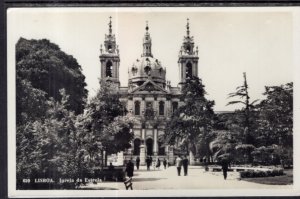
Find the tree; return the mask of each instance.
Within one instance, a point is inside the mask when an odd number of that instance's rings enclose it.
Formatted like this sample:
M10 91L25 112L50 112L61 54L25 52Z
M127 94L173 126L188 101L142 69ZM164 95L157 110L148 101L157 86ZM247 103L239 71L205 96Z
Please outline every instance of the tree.
M254 138L252 134L253 117L254 111L253 112L254 104L259 100L255 100L251 102L250 103L250 98L248 90L249 89L246 76L246 73L243 73L244 81L243 85L236 88L236 92L231 93L229 94L229 98L239 97L239 98L243 100L237 100L231 101L226 105L241 104L245 106L243 107L241 111L243 112L244 116L244 122L243 120L244 126L243 124L244 130L243 129L244 136L243 134L245 144L253 144L255 143Z
M66 94L70 96L69 103L67 108L74 111L77 114L83 111L87 95L85 77L82 73L81 67L73 57L65 53L55 44L46 39L38 40L27 40L23 38L20 38L16 45L16 69L17 77L23 80L27 80L33 88L38 89L45 92L48 99L51 97L59 101L61 97L59 90L63 88L65 89Z
M182 93L182 99L184 99L184 105L180 106L172 115L166 126L166 132L165 137L169 145L180 142L186 144L187 148L194 154L199 151L197 148L197 143L201 142L205 143L205 148L207 148L207 153L209 153L209 141L211 138L211 132L213 123L214 113L213 109L214 101L207 100L205 97L206 92L203 85L201 80L197 77L192 77L185 82L187 83L183 86ZM205 154L209 156L211 154Z
M276 86L266 86L264 95L266 96L266 99L262 100L258 106L259 110L258 130L258 137L259 141L262 145L269 146L274 144L279 146L281 149L281 159L288 159L292 162L293 136L293 82L284 85Z
M238 143L238 134L231 132L227 130L218 130L217 129L215 138L211 141L209 145L210 149L212 152L215 160L219 160L219 158L223 156L226 156L230 159L228 160L232 160L236 159L234 158L236 154L236 150L235 150Z
M242 112L244 117L243 125L243 129L240 132L240 137L244 138L242 139L240 144L236 146L236 148L239 152L245 154L243 155L248 156L248 162L252 162L253 158L252 159L251 153L254 149L256 143L254 134L255 124L255 117L254 104L259 100L255 100L251 102L250 103L250 98L248 90L249 89L246 76L246 73L243 73L244 81L243 85L236 88L236 92L231 93L229 94L229 98L239 97L239 98L243 100L238 100L230 101L227 105L239 104L243 104L245 106L239 111L235 111L238 112Z
M45 92L39 89L33 88L31 84L28 80L24 79L21 79L18 75L16 78L16 112L16 116L17 128L24 128L25 124L33 122L37 120L43 120L45 117L45 113L48 108L47 100Z
M131 130L134 120L129 116L124 116L127 112L125 108L120 101L118 93L113 88L113 86L108 83L102 83L99 91L95 97L91 99L87 106L84 116L83 125L86 130L90 135L90 139L87 145L87 150L91 158L96 162L95 157L100 153L102 154L101 157L103 158L103 152L106 151L106 155L114 153L130 148L131 145L129 143L133 138L133 134Z
M17 133L17 177L20 181L24 176L32 178L53 178L56 182L60 178L72 178L74 183L69 183L69 187L63 187L66 188L75 188L75 184L77 178L82 177L82 174L87 171L87 166L84 165L82 149L82 137L81 132L76 130L76 117L74 113L66 109L69 100L64 90L61 90L62 99L59 103L52 99L49 100L49 107L46 113L46 117L43 121L41 120L30 123L23 129ZM33 188L45 188L40 184L33 184Z

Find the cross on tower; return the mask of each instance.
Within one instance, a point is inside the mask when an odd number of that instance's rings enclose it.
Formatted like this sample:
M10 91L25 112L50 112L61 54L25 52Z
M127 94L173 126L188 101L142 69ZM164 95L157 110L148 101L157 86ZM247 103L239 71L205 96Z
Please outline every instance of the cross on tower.
M110 15L109 19L110 17L109 28L109 35L113 34L112 33L112 20L111 22L112 17Z
M187 35L189 38L189 32L190 34L189 27L189 18L187 18L187 26L186 24L187 31Z
M149 28L148 25L148 21L146 21L146 30L147 32Z

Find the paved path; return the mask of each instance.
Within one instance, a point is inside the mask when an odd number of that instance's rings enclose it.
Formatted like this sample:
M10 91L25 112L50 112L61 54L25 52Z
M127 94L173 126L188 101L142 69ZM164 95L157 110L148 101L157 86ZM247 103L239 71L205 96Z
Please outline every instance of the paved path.
M229 172L228 179L224 180L221 172L205 172L204 169L198 166L190 166L188 172L188 176L177 176L177 172L176 167L172 166L164 170L161 166L161 170L155 170L147 171L145 167L141 167L139 171L135 170L133 178L133 186L134 190L142 190L165 189L229 189L234 189L238 188L249 189L266 189L270 188L274 189L280 189L282 188L287 189L293 187L290 185L267 185L237 180L231 172ZM90 185L87 187L101 188L108 188L121 190L125 189L123 182L106 182L102 183L98 183L97 185Z

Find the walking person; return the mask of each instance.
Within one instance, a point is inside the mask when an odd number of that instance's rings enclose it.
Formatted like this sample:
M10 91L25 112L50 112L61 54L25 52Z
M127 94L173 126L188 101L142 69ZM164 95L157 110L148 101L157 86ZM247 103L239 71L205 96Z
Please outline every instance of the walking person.
M148 170L149 172L151 163L150 160L151 162L149 155L146 159L147 170Z
M156 165L156 169L157 167L160 171L160 167L161 163L159 158L157 158Z
M151 165L153 160L151 156L150 155L150 163Z
M179 155L176 159L176 164L178 176L180 176L181 172L182 162L182 160Z
M228 165L228 161L225 159L223 159L221 163L223 172L224 180L228 179L227 178Z
M188 172L188 166L189 162L187 157L185 154L183 161L182 159L182 163L184 171L184 176L187 176Z
M164 158L163 162L164 168L165 170L167 165L167 160Z
M128 177L131 178L132 178L134 170L134 165L132 161L132 159L130 159L126 166L126 170L125 170L127 174Z
M153 170L157 169L156 168L156 164L157 160L154 160L152 163Z
M153 160L151 156L149 158L149 170L151 165L152 165L155 170L155 166L153 166L152 162L153 164Z
M137 170L139 170L140 160L139 155L136 159L136 164Z

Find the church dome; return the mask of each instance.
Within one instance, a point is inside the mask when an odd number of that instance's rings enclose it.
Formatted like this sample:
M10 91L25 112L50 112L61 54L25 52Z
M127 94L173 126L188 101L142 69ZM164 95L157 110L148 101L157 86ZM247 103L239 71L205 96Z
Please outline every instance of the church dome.
M136 60L136 61L129 70L129 80L130 82L135 84L140 85L147 80L150 79L154 82L159 84L160 85L164 87L166 79L165 81L166 72L165 68L162 67L160 61L152 57L141 57L141 58Z
M145 35L143 39L143 53L140 59L137 59L129 69L129 84L139 86L149 79L156 83L162 87L164 87L166 82L165 78L166 74L166 69L162 67L161 62L154 58L153 57L151 50L152 44L150 35L148 31L149 30L148 23L146 26L146 31Z

